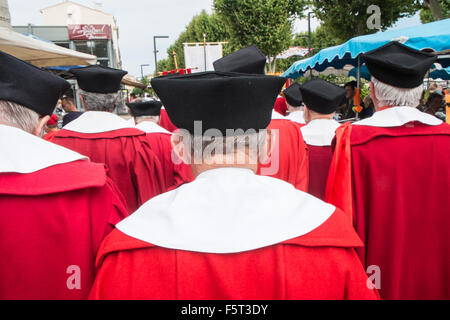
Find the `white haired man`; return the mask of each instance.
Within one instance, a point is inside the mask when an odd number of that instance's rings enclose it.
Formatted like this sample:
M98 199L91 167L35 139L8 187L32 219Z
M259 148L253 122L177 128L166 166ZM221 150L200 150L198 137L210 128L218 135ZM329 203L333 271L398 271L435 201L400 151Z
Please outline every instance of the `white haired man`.
M274 136L273 149L265 163L259 163L258 174L273 177L290 183L299 190L304 191L308 191L308 165L307 148L302 137L300 129L301 124L295 121L291 121L277 112L274 107L272 114L272 120L268 127ZM232 72L265 75L266 56L255 46L251 46L246 48L239 50L214 62L215 70L221 72ZM298 90L298 84L294 84L284 92L287 99L295 106L301 105L302 100L300 92ZM298 113L303 117L303 113L299 111ZM254 115L257 116L257 110Z
M447 274L450 267L448 251L450 244L448 233L450 226L450 198L448 192L450 177L450 126L436 118L417 109L423 90L423 78L436 59L435 55L420 52L397 42L391 42L364 55L365 62L372 75L371 96L377 111L371 118L340 127L336 132L337 139L334 157L331 167L326 200L351 214L356 228L366 247L359 252L363 263L367 267L375 266L380 274L381 297L385 299L450 299L450 279Z
M90 295L91 299L178 299L183 300L266 299L377 299L377 291L368 288L367 277L353 248L361 243L344 213L278 179L256 175L259 157L266 157L272 141L266 129L270 122L274 103L286 79L262 75L247 75L240 73L208 72L190 75L153 79L152 84L175 125L183 131L173 134L172 142L179 157L190 164L196 178L193 182L151 200L118 226L118 230L103 243L98 261L99 272Z
M80 98L86 112L78 118L67 125L53 137L51 141L87 156L94 162L107 164L108 170L108 176L116 183L126 200L129 213L133 212L149 199L167 190L163 180L161 165L153 151L141 142L145 137L145 133L113 113L121 104L121 98L120 87L122 79L128 72L120 70L98 66L91 66L86 68L71 69L70 72L74 74L77 79L80 89Z
M21 299L86 299L93 281L95 256L101 241L127 213L122 197L111 180L107 178L104 166L92 163L84 156L39 138L62 93L70 86L68 82L0 51L0 250L1 254L0 265L0 300Z

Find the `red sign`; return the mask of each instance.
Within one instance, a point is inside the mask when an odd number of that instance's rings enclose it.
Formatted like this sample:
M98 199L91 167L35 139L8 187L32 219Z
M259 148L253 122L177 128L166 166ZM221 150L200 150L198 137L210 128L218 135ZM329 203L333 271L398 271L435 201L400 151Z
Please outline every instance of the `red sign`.
M93 24L91 25L68 25L69 37L70 40L107 40L111 39L112 34L110 25L97 25Z

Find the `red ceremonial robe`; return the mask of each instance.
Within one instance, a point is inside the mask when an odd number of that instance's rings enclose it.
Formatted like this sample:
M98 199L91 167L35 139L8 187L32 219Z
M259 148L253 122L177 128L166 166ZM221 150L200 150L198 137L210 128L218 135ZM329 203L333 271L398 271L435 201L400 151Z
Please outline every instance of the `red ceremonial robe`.
M431 116L409 107L395 107L378 112L371 118L338 129L335 155L332 164L327 189L327 200L350 213L356 229L366 246L364 250L359 250L360 258L366 267L379 268L381 281L380 292L383 299L450 299L450 278L448 274L450 269L450 238L447 233L450 228L450 199L448 192L450 185L450 126Z
M55 135L51 141L89 157L93 162L106 164L108 168L108 176L114 181L126 200L129 214L133 212L141 205L153 197L166 191L163 173L160 162L155 154L145 143L146 133L131 126L124 120L113 114L102 112L87 112L69 124Z
M126 216L126 209L121 194L107 176L103 165L83 161L84 157L69 150L32 136L18 129L0 125L0 150L8 156L0 158L0 271L1 275L0 288L0 300L33 299L43 300L52 299L86 299L94 279L95 256L102 240L112 231L115 225Z
M276 101L274 108L275 111L279 114L283 116L286 116L288 110L286 100L284 97L280 96L279 96Z
M194 178L190 166L185 164L172 153L171 137L171 133L153 122L149 121L144 121L135 126L139 129L147 133L147 138L144 143L148 144L148 145L158 158L161 164L164 173L166 189L165 191L174 189L183 184L194 180Z
M258 174L273 177L285 181L291 184L300 191L308 191L308 163L307 148L302 136L300 129L301 125L291 121L285 120L280 117L274 117L268 128L276 133L275 144L268 163L260 164Z
M301 128L302 134L308 148L309 166L309 185L308 192L318 198L324 201L327 180L332 158L332 151L331 144L335 135L336 129L340 126L337 121L329 119L316 119Z
M168 115L165 109L163 109L165 108L161 109L160 121L159 125L170 132L175 132L177 129L177 127L173 124Z
M196 300L211 299L215 300L230 299L377 299L376 291L369 288L366 274L353 248L360 246L361 242L344 214L340 210L294 188L286 182L268 177L256 176L251 170L224 168L204 172L193 182L151 200L136 212L117 226L118 230L110 235L103 243L97 259L99 271L89 299L167 299Z

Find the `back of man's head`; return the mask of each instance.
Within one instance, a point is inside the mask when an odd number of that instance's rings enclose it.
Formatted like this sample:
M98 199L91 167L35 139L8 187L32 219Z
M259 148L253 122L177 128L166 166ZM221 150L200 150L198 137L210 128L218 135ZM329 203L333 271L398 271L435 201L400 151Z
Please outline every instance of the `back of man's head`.
M18 128L23 130L31 134L34 134L37 128L40 117L38 113L17 103L9 101L0 100L0 124L2 124Z

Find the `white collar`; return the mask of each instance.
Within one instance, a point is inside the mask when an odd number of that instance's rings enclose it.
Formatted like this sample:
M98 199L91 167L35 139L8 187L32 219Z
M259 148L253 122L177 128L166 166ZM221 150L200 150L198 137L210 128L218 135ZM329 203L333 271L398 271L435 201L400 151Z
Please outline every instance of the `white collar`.
M335 207L325 203L305 193L295 189L292 185L278 179L255 175L251 170L230 168L222 168L201 173L193 183L186 184L177 189L154 198L145 204L135 213L117 225L118 229L129 236L154 245L166 248L197 252L222 254L243 252L277 244L307 234L321 225L335 212Z
M289 114L289 115L285 117L287 119L300 124L304 124L306 123L304 117L304 111L296 111Z
M136 125L136 129L137 128L146 133L161 133L170 134L172 133L163 128L154 122L152 121L143 121Z
M402 126L410 122L417 121L427 125L431 125L433 126L442 124L443 122L435 117L431 115L422 112L417 109L412 107L402 106L397 106L376 112L372 117L354 123L354 125L359 125L377 127L397 127Z
M272 120L287 119L284 116L277 112L278 111L273 110L272 113Z
M64 127L65 130L82 133L89 134L109 132L121 129L130 128L135 128L134 125L114 114L107 112L89 111L91 112L84 112L81 116Z
M332 141L335 136L335 131L340 125L337 121L330 119L318 119L310 121L307 125L302 127L301 129L304 140L307 145L316 146L331 146Z
M20 129L4 125L0 125L0 148L1 152L0 161L0 173L15 173L26 174L31 173L60 164L72 162L80 160L89 160L88 158L70 150L55 144L46 141L28 133Z

